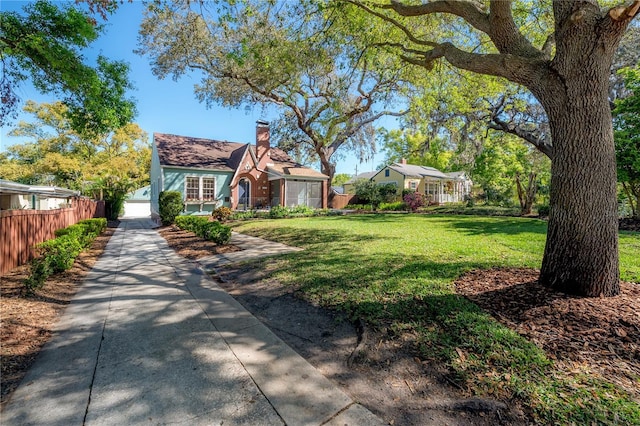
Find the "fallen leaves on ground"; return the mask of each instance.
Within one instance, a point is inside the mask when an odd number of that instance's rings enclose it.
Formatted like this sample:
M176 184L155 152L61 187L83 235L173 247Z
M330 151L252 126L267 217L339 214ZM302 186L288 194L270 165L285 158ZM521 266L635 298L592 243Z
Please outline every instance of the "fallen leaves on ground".
M38 353L51 336L53 328L80 285L102 253L111 236L115 231L116 223L110 223L106 231L94 240L90 248L80 253L72 268L62 273L54 275L48 278L43 288L30 296L25 295L23 281L29 276L30 268L28 264L17 267L2 275L0 282L0 310L2 317L2 325L0 329L0 348L1 368L0 399L2 406L6 403L10 394L18 385L34 361Z
M636 398L640 400L640 285L635 283L621 283L621 293L614 297L591 298L571 296L544 287L537 282L539 272L532 269L497 268L489 270L478 270L465 274L456 281L457 292L473 301L503 324L516 331L543 349L559 368L571 374L585 374L599 375L607 381L623 388Z
M170 247L174 249L180 256L193 260L212 255L232 252L241 250L237 246L231 245L219 245L211 241L208 241L196 236L193 232L181 230L177 226L173 225L157 229L159 233L166 240Z

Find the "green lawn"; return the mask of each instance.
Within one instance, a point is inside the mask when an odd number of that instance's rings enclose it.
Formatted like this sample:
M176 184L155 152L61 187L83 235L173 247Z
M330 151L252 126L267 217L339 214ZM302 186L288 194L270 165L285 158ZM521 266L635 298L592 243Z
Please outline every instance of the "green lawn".
M539 421L578 424L596 422L630 424L640 424L640 411L638 404L611 385L588 377L578 378L565 376L555 370L552 363L541 350L514 332L504 327L469 301L455 294L453 282L461 274L472 269L498 266L521 267L539 267L544 249L546 222L534 219L503 217L382 214L251 221L233 225L237 231L300 247L307 250L258 263L284 285L296 286L310 300L347 313L352 319L361 318L373 327L385 328L392 333L408 333L414 336L415 347L422 357L444 362L454 370L459 380L479 394L489 394L506 399L517 397L528 403ZM626 281L640 282L640 235L636 233L620 233L621 278ZM576 400L564 396L577 394L576 389L588 389Z

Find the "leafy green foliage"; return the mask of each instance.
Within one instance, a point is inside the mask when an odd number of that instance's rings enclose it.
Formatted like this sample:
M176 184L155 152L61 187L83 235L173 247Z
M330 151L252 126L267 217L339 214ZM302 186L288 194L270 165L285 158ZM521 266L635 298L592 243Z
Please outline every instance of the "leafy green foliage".
M92 135L105 134L132 121L136 112L134 102L124 96L131 85L128 80L128 65L122 62L111 62L100 55L96 68L85 64L81 51L97 38L101 29L90 16L77 8L66 6L61 8L49 1L40 0L24 6L24 13L0 12L0 52L3 58L2 78L0 88L3 101L0 113L0 122L4 126L10 117L14 116L19 100L15 90L21 82L30 79L35 87L43 93L54 93L64 96L69 109L67 113L73 127L78 133Z
M177 216L175 219L175 223L179 228L193 232L198 236L207 240L209 240L221 245L226 244L230 241L231 235L231 228L223 225L216 221L210 221L208 216Z
M27 293L31 294L36 290L42 287L50 275L64 271L72 267L75 260L78 255L84 248L88 247L97 236L106 229L107 224L106 219L103 218L83 220L74 225L55 231L56 238L40 243L37 247L39 255L31 261L31 271L29 276L24 282Z
M472 180L483 188L483 196L488 203L510 207L516 202L516 185L526 180L532 172L536 178L531 183L535 185L534 198L540 188L542 193L547 193L550 180L550 160L529 146L525 145L516 137L500 133L493 133L485 142L481 153L476 159L476 164L472 171ZM534 200L522 200L530 201L532 205ZM529 189L528 184L525 189Z
M405 211L407 210L407 206L405 202L401 201L396 201L398 202L381 203L378 208L379 211Z
M393 201L397 194L397 186L391 183L379 185L372 181L363 179L361 179L354 182L355 193L358 199L364 203L371 204L373 210L377 210L382 202L389 202Z
M620 74L624 76L625 88L630 92L629 96L617 100L614 112L614 117L617 169L618 180L622 185L632 211L633 216L640 218L640 67L621 69Z
M166 226L174 223L176 218L183 210L183 201L181 192L177 191L162 191L159 195L159 214L162 224Z
M334 176L331 185L332 186L341 186L345 183L351 179L351 175L344 173L340 173L335 175Z
M10 131L9 135L26 139L28 142L12 145L7 148L7 155L0 159L0 177L28 184L50 184L82 191L85 195L102 196L109 202L122 199L130 187L139 187L149 183L149 175L151 151L146 133L136 124L130 123L112 132L98 136L81 135L75 131L67 115L68 107L60 102L49 104L38 104L32 101L28 101L23 109L33 117L33 122L21 122ZM118 205L111 209L118 213Z
M149 56L154 74L162 78L169 75L177 78L195 71L203 76L195 88L195 95L202 103L236 107L258 103L278 107L282 114L273 127L273 141L302 161L320 159L322 172L332 177L335 170L335 156L348 149L361 158L371 156L375 146L375 130L372 123L382 116L396 113L392 107L402 93L397 91L404 67L390 66L399 61L380 52L374 58L366 48L337 30L342 24L339 19L326 26L323 2L283 2L274 8L274 3L260 0L218 1L215 8L206 8L206 2L184 2L177 4L149 4L140 32L140 53Z
M422 359L435 359L449 367L459 382L475 394L520 401L535 413L537 421L547 424L638 423L637 403L619 389L596 378L575 378L556 367L540 348L499 323L466 299L456 294L453 281L466 271L496 267L535 267L542 260L547 223L536 219L466 216L376 214L289 220L281 223L267 220L238 223L234 228L238 231L306 249L276 260L255 261L253 266L269 273L266 279L277 279L281 284L294 286L305 299L344 312L348 317L364 319L371 327L382 327L390 337L399 336L405 343L410 342ZM640 262L637 255L638 234L620 233L621 278L628 281L640 281Z

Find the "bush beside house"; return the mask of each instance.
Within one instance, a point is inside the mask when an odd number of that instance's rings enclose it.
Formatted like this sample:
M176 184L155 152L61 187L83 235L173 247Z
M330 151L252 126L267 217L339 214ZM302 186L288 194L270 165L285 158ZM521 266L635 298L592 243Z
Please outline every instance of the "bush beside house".
M173 224L176 218L183 210L183 201L182 194L177 191L162 191L159 195L159 214L162 225L167 226Z

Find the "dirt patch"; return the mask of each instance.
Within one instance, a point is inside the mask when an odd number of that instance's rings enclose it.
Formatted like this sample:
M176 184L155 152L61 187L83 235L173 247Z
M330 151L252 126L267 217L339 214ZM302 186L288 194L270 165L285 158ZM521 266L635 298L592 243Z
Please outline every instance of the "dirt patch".
M0 333L1 382L0 387L2 408L6 403L11 393L18 385L34 361L39 351L50 338L54 326L82 282L104 250L106 245L118 226L118 222L110 222L106 231L94 240L90 248L81 253L70 270L50 277L42 289L30 296L25 295L23 281L28 277L30 270L29 265L22 265L4 274L0 280L0 310L2 318Z
M208 241L198 237L192 232L182 230L176 226L165 226L167 227L158 228L158 232L179 255L188 259L195 260L200 258L217 254L232 252L242 250L238 247L233 245L219 245L211 241Z
M470 397L447 381L447 372L413 357L412 344L408 341L363 329L361 324L353 324L339 314L309 303L297 297L294 289L284 287L274 280L265 279L265 272L241 266L221 268L216 277L223 288L227 291L283 340L333 382L339 384L346 393L390 424L401 425L422 425L435 424L466 425L527 424L523 413L516 407L509 407L498 401Z
M531 269L494 269L469 272L456 282L457 291L471 300L508 327L514 330L540 347L553 359L557 367L569 373L578 372L601 376L607 381L616 384L640 401L640 285L633 283L621 283L621 295L608 298L587 298L570 296L552 290L537 283L538 271Z

